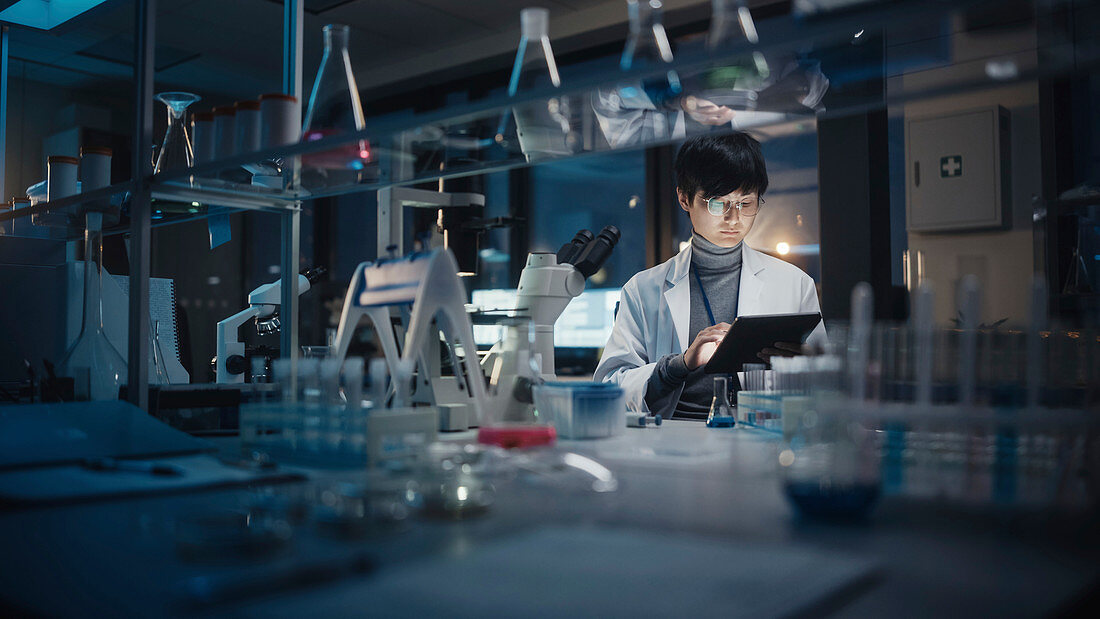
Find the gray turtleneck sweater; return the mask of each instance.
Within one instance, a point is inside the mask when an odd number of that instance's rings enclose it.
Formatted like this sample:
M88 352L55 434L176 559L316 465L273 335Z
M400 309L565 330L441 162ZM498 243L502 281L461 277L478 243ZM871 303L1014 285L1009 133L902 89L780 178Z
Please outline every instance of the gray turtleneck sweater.
M728 248L715 245L695 232L692 239L692 255L689 276L690 286L690 321L688 340L689 347L699 332L713 324L707 314L704 293L713 313L715 323L733 321L737 315L737 304L742 262L742 244ZM645 400L653 412L680 419L706 419L713 395L713 376L704 373L703 366L689 372L682 354L666 355L658 360L654 371L647 385ZM683 389L673 411L668 410L672 404L668 399L682 385Z

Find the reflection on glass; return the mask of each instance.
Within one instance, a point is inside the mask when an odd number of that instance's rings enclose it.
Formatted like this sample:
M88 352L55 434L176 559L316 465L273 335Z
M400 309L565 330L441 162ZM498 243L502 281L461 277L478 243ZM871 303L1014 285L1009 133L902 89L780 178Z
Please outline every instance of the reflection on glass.
M571 154L578 149L580 140L572 119L579 111L579 103L570 97L557 96L546 99L518 105L512 108L516 123L517 136L521 149L529 161L549 156L562 156ZM509 97L515 97L518 93L551 84L555 89L562 85L548 34L549 11L539 8L526 8L521 11L521 39L518 47L508 88ZM497 136L503 140L505 117Z
M670 68L665 74L638 82L625 83L611 89L602 89L593 94L592 105L604 136L612 147L632 145L647 141L658 141L673 137L675 133L683 134L682 120L677 128L677 108L683 89L679 74ZM620 61L620 68L625 71L641 67L656 66L673 61L672 49L663 25L663 6L659 0L628 0L629 36Z

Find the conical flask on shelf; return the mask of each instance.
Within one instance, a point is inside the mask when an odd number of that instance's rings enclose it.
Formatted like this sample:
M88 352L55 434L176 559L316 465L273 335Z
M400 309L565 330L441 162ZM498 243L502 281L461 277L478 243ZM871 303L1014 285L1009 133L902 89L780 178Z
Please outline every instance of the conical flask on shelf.
M163 141L157 152L154 164L154 172L158 173L164 171L191 167L194 162L192 143L185 122L185 114L188 107L201 99L199 96L190 93L180 92L166 92L158 94L155 98L167 106L168 120L168 127Z
M725 376L714 377L714 394L706 425L709 427L734 427L736 424L732 406L729 401L728 380Z
M612 87L597 90L592 96L592 107L604 137L612 148L644 144L672 137L676 113L683 90L679 75L674 69L659 70L673 61L672 49L662 22L663 4L658 0L628 0L629 35L620 60L620 68L624 71L648 70L646 77L624 80Z
M620 68L625 71L643 67L656 67L673 61L673 52L663 24L663 4L658 0L628 0L629 32L627 42L620 60ZM659 108L669 101L681 95L683 90L678 73L670 68L660 77L645 80L642 85L648 103ZM629 90L625 93L620 88L620 96L632 96Z
M582 145L578 130L580 107L576 98L555 94L514 105L511 110L516 122L516 131L521 150L529 161L554 156L565 156L575 153ZM534 90L558 88L562 85L549 37L549 11L542 8L526 8L520 11L521 36L507 90L510 97L521 97ZM503 136L508 116L505 112L498 135Z
M713 91L720 89L723 105L740 109L754 109L756 102L755 91L763 88L771 73L764 55L758 50L752 50L703 74L703 87ZM745 44L756 45L759 39L753 18L745 0L712 0L712 16L705 47L712 53L719 54Z
M118 398L120 385L124 382L127 370L126 361L106 336L103 324L102 299L102 213L88 212L86 218L83 305L83 320L79 336L66 353L59 366L60 374L74 378L74 394L77 400L114 400Z
M349 26L330 23L323 28L324 42L324 51L309 100L302 131L302 142L308 142L360 131L365 127L364 115L348 52ZM302 160L304 166L332 170L363 170L371 159L369 144L365 139L322 152L303 155Z

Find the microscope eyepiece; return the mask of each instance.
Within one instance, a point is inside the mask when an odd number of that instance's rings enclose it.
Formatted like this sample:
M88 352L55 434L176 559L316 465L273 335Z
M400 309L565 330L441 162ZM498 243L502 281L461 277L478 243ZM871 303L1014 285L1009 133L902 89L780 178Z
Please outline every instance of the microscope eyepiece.
M578 259L573 262L575 267L586 279L599 270L606 261L621 238L621 232L614 226L609 225L603 228L597 237L586 245Z
M578 259L588 243L592 241L595 237L592 232L586 229L582 229L576 233L572 240L561 247L557 253L557 264L572 264Z
M326 272L327 274L327 268L323 266L317 266L313 268L303 270L300 274L306 277L307 281L312 285L317 283Z

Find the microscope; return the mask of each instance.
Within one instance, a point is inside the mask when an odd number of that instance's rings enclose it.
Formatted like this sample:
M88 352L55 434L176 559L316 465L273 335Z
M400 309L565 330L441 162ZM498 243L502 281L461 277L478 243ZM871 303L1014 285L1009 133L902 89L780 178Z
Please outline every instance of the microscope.
M216 379L217 383L234 384L245 383L245 372L249 370L249 359L255 352L273 356L278 355L276 350L263 347L250 351L240 339L240 327L250 320L254 320L258 334L265 335L278 332L280 328L279 309L281 302L281 284L279 280L268 284L261 285L250 293L248 299L249 307L217 323L217 355L214 359ZM304 271L298 275L298 283L299 295L304 294L327 271L323 266Z
M538 252L529 254L526 265L522 272L517 290L516 312L530 318L534 332L533 354L541 358L542 377L552 381L555 377L554 336L554 324L572 300L583 292L586 280L603 266L621 237L620 230L610 225L603 228L597 236L588 230L579 230L572 240L561 247L556 254Z

